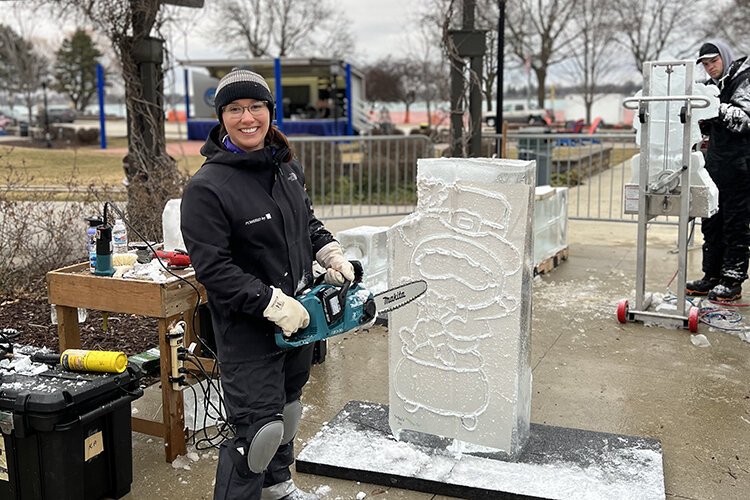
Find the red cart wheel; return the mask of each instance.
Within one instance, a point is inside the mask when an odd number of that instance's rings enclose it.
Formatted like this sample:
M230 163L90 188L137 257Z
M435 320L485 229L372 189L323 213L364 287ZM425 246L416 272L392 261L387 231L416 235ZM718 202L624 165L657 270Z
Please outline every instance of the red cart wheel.
M629 308L629 304L627 299L623 299L618 302L617 309L617 321L623 324L627 322L627 317Z
M698 332L699 318L699 307L691 307L689 311L688 320L688 328L689 332L694 333Z

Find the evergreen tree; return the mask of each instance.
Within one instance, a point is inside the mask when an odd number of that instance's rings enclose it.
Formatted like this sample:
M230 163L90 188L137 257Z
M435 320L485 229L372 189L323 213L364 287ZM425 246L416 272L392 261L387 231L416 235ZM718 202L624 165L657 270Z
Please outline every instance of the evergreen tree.
M83 111L89 103L96 92L97 84L96 70L97 60L102 54L95 46L91 37L83 29L77 29L70 38L65 39L56 54L57 59L55 65L55 82L54 89L69 96L77 111Z

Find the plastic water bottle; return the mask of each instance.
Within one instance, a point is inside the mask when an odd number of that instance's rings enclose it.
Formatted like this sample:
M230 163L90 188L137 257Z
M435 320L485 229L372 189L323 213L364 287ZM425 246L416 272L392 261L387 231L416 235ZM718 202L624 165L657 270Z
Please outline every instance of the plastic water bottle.
M118 218L115 223L112 229L112 236L113 252L114 254L127 253L128 248L128 244L127 229L125 224L123 220Z

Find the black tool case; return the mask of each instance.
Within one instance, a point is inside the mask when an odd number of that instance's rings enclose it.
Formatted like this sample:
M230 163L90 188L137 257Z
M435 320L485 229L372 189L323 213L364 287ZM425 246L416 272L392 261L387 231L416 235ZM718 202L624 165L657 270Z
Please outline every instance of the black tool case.
M139 372L130 368L121 374L99 374L66 372L58 368L37 375L3 374L0 384L0 499L39 500L97 500L103 498L120 498L130 491L132 480L131 402L143 394L138 385Z

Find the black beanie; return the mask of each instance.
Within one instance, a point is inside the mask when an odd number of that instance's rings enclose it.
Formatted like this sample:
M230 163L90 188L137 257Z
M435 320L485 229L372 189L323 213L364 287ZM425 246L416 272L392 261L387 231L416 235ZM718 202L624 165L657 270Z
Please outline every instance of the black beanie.
M266 101L270 112L271 119L273 119L274 113L274 98L267 83L261 75L247 69L233 68L230 72L225 75L219 82L217 86L214 101L216 114L220 121L222 120L222 108L233 101L240 99L252 99L260 101Z
M696 62L701 63L703 59L710 59L720 55L720 51L713 43L707 42L701 46L699 51L699 55Z

